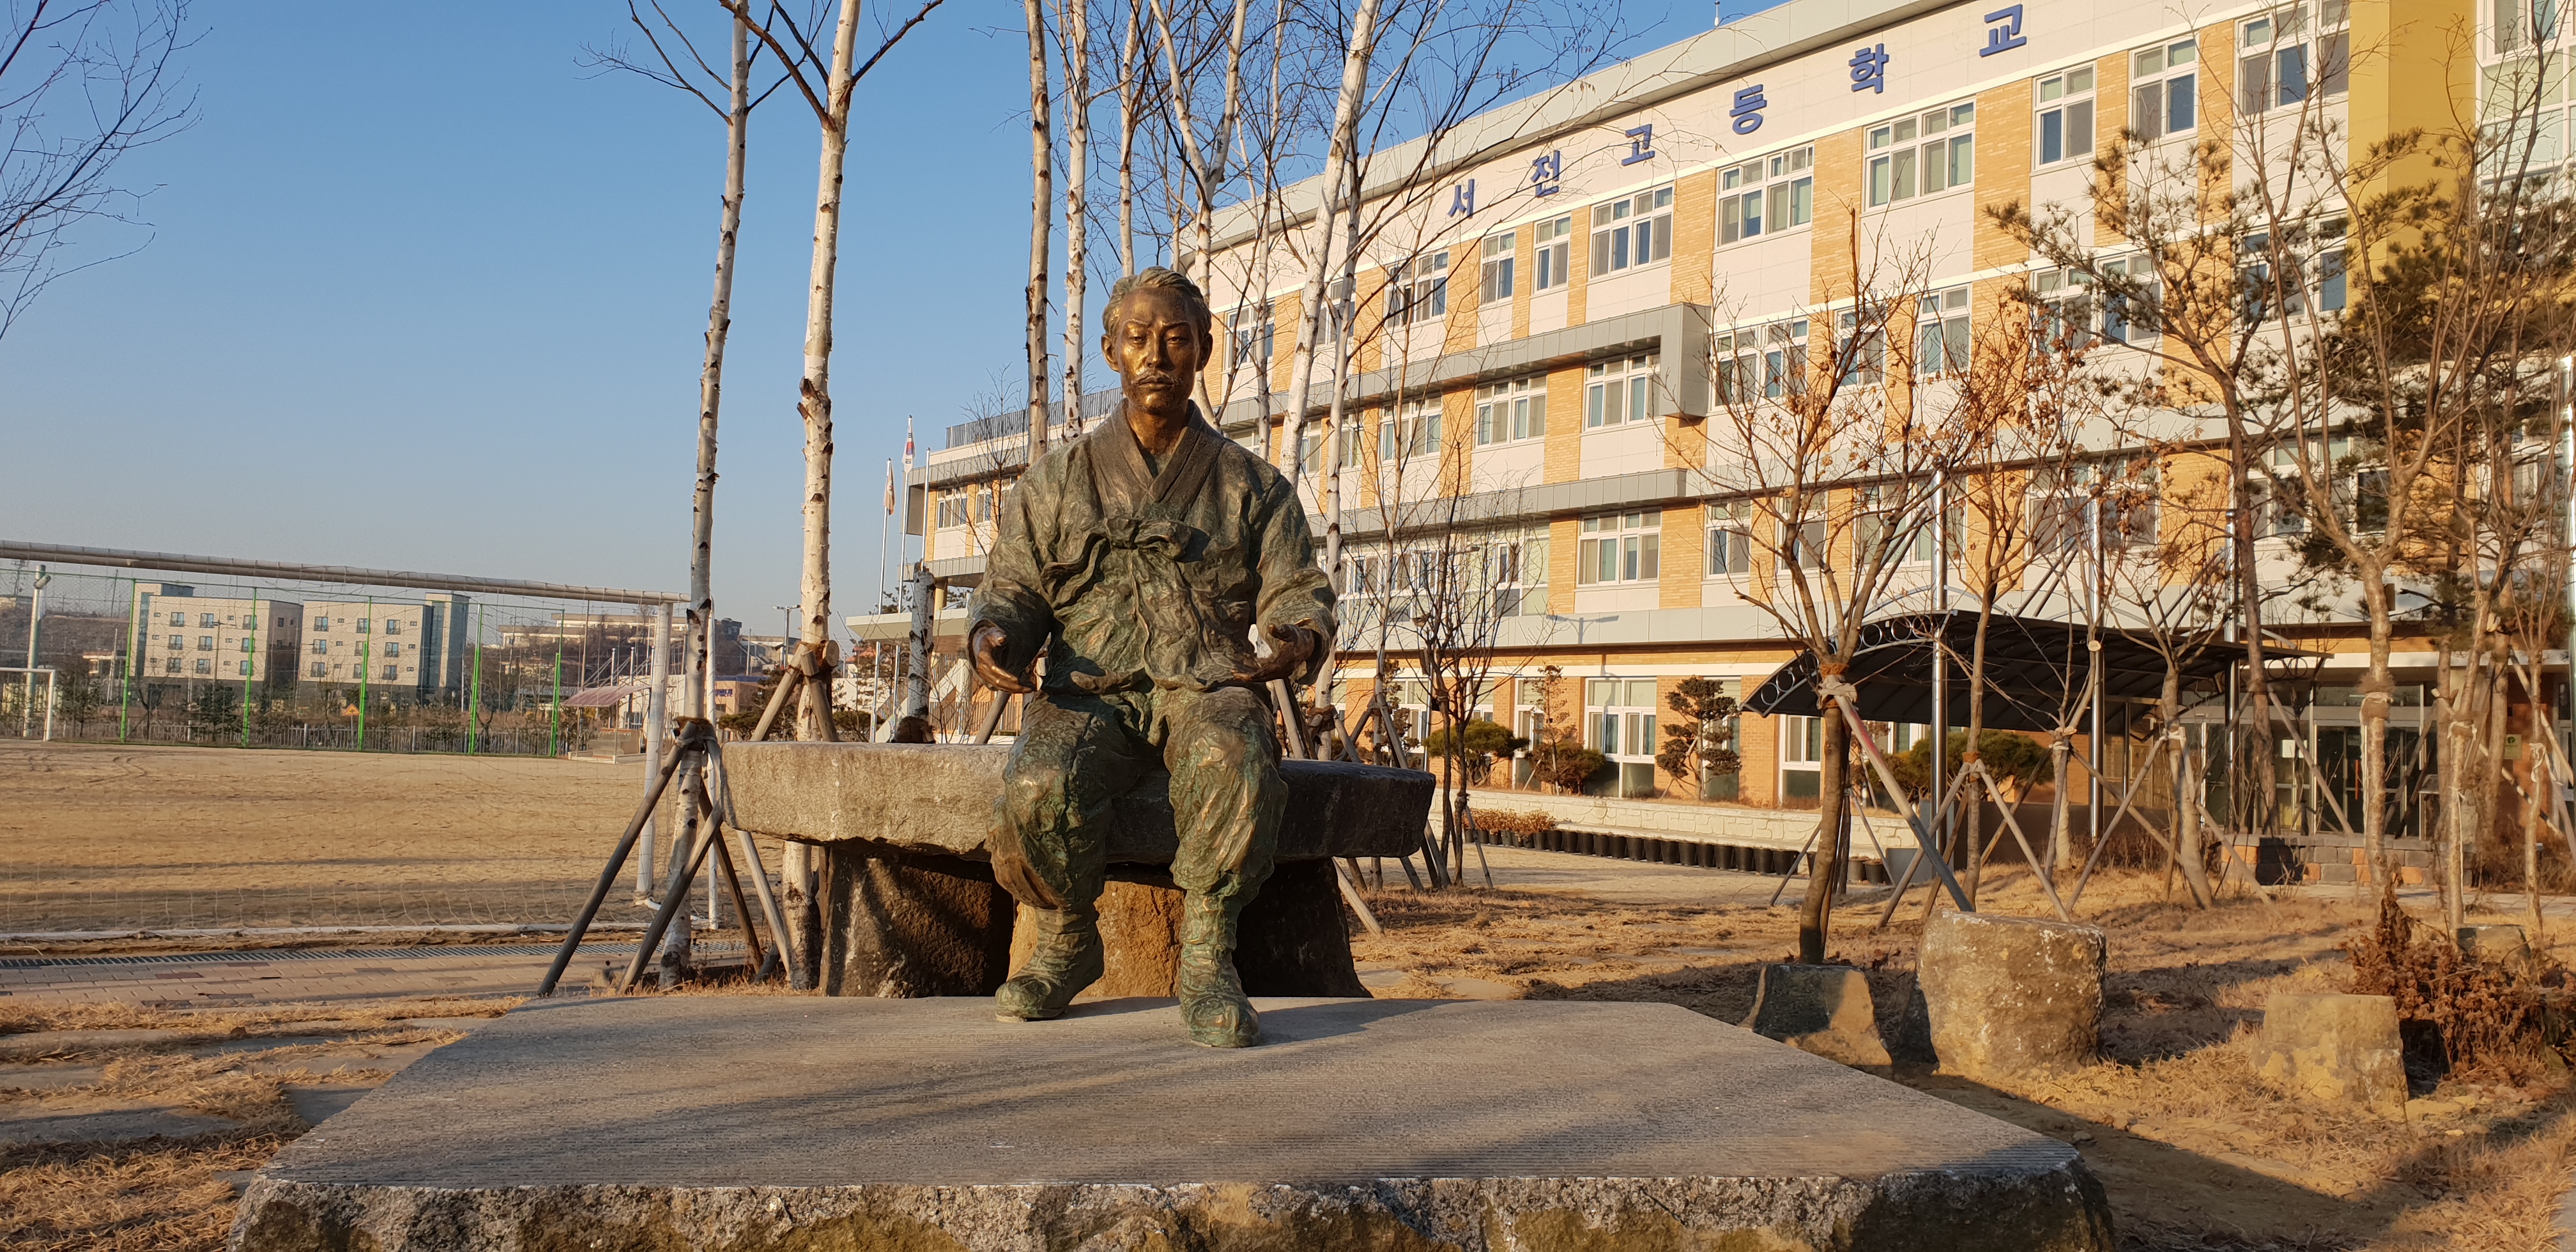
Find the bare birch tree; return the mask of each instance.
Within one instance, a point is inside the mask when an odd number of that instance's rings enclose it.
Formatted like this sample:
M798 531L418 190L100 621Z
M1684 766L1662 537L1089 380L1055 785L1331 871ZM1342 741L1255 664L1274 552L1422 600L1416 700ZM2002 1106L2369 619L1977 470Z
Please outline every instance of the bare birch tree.
M72 272L132 253L134 247L68 266L60 259L82 227L141 223L132 215L146 193L120 185L113 177L124 155L175 136L197 120L195 97L178 70L178 56L193 44L185 0L12 0L0 25L0 338L48 285Z

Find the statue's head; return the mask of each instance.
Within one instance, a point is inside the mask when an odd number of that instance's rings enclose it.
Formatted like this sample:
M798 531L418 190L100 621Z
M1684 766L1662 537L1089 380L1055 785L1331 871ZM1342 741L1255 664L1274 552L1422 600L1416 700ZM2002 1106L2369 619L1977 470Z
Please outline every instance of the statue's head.
M1188 277L1167 268L1153 267L1116 282L1103 314L1102 355L1121 376L1124 394L1131 405L1158 414L1175 414L1185 408L1195 377L1213 351L1212 314L1201 292Z

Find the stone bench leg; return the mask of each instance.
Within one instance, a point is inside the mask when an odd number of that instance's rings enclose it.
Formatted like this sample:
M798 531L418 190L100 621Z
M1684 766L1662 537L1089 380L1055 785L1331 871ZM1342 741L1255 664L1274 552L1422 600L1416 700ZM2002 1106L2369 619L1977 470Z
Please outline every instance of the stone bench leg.
M1013 946L1015 903L994 881L988 865L960 858L870 855L842 845L826 845L821 889L825 911L822 971L824 994L893 997L990 995L1026 951ZM1241 919L1236 965L1248 992L1257 996L1364 997L1369 994L1358 979L1329 861L1282 862ZM1111 881L1100 901L1108 970L1092 995L1171 997L1177 961L1181 893L1154 874L1146 881Z
M995 881L988 864L958 858L867 854L843 845L825 845L821 881L824 939L820 970L825 995L891 998L990 995L1007 979L1014 901Z

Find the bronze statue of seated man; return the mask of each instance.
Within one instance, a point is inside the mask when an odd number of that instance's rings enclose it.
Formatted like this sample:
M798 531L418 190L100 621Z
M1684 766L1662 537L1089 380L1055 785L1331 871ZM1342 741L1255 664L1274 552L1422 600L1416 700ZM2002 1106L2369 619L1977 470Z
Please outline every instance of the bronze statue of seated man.
M1053 1019L1104 971L1096 908L1106 872L1105 819L1111 802L1159 764L1167 771L1180 845L1171 876L1185 894L1178 996L1192 1039L1212 1047L1250 1046L1260 1026L1232 965L1238 917L1269 875L1286 797L1265 683L1279 679L1311 680L1333 637L1334 591L1314 558L1307 513L1294 485L1274 467L1215 431L1188 397L1212 346L1212 315L1194 283L1158 267L1118 282L1104 311L1103 354L1120 375L1125 401L1116 417L1040 456L1009 494L973 605L970 656L981 681L1004 692L1032 692L1005 775L990 846L996 879L1037 915L1036 951L995 996L1004 1020ZM1042 687L1028 678L1041 646L1047 659Z

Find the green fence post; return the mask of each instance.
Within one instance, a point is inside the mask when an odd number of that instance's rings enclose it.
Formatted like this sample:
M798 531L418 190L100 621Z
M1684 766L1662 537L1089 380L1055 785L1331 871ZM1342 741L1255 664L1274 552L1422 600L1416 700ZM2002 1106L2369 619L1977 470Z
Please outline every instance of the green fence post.
M247 748L250 722L250 706L254 673L258 667L256 663L258 630L257 625L260 615L259 601L255 587L250 597L249 621L244 624L249 633L245 637L245 659L242 669L242 683L243 689L240 734L241 746Z
M119 743L128 742L130 709L134 685L134 672L139 660L139 580L125 579L129 585L129 630L128 649L123 667L120 695L119 728Z
M553 694L549 741L550 747L550 756L560 756L560 742L562 699L561 666L562 658L562 643L561 634L558 630L558 641L553 666Z
M472 670L469 680L469 693L466 719L467 735L467 755L476 753L478 727L476 715L480 707L480 655L484 604L477 601L474 631L470 652Z
M369 629L360 636L357 650L360 672L360 692L355 751L364 752L370 687L370 673L372 662L371 645L375 623L373 616L374 601L370 596L367 601L368 616L364 621Z

